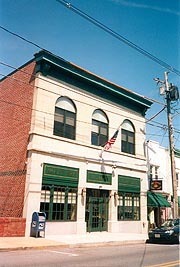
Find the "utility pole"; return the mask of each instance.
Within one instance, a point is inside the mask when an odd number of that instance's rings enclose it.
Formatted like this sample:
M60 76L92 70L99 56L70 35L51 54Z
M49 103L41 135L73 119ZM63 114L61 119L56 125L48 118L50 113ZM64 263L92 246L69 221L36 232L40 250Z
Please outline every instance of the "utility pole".
M176 169L175 164L174 147L174 143L173 128L172 123L171 108L171 104L170 89L168 81L168 72L164 72L165 86L166 97L167 111L168 126L169 138L170 159L171 163L171 174L172 178L173 196L173 201L174 207L173 212L174 210L173 216L174 218L178 217L178 201L177 188Z
M179 94L177 86L170 86L168 82L168 72L164 72L164 81L163 81L158 78L153 79L157 82L158 85L159 83L161 84L160 89L160 94L165 95L167 110L168 127L169 141L170 160L171 164L171 175L172 179L173 197L173 218L177 218L178 216L178 202L177 187L176 170L175 163L174 146L174 142L173 129L171 111L171 101L177 101L179 97Z

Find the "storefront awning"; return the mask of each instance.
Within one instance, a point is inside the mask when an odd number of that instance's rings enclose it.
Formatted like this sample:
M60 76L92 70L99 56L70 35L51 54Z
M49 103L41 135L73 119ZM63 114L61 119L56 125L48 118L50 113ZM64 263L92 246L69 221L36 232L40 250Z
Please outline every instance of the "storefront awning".
M148 192L147 197L147 206L150 207L171 207L170 203L167 201L165 197L164 197L160 194L159 194L152 192Z
M178 205L180 208L180 196L178 196Z

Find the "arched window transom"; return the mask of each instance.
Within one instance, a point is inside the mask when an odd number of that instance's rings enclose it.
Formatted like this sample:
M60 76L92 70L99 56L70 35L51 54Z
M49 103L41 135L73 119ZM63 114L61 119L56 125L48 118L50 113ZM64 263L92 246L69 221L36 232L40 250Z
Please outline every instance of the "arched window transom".
M92 124L91 141L92 145L102 146L106 145L105 144L108 140L108 119L106 115L102 110L98 109L94 111L92 117Z
M124 120L124 121L121 127L121 151L126 153L135 155L135 130L133 124L128 120Z
M57 99L55 106L54 125L54 135L55 135L71 139L75 140L76 120L76 109L74 104L69 98L65 97L61 97Z

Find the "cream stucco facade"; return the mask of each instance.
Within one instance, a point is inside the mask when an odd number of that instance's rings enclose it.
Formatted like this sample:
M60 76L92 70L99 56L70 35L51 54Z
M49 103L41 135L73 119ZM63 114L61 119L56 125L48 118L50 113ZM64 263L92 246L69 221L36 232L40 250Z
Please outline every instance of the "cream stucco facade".
M59 166L65 166L79 169L77 208L77 216L75 221L47 221L46 228L46 234L71 234L84 233L88 230L85 219L86 201L86 193L88 188L108 191L108 220L107 231L112 232L123 232L146 233L148 225L147 220L147 192L148 188L146 158L144 149L145 137L145 117L137 111L114 102L106 96L99 96L90 91L83 90L83 88L63 80L53 77L50 75L45 76L41 72L37 72L35 80L34 95L31 126L28 148L27 171L24 208L24 216L26 219L26 236L30 235L32 212L40 210L41 194L43 171L44 164L51 164ZM99 156L102 148L91 144L92 119L92 115L95 109L100 109L107 115L109 122L109 136L110 138L126 118L133 123L135 130L135 155L125 153L121 151L121 132L120 130L116 140L111 149L103 152L102 157ZM119 221L117 217L117 212L116 193L118 190L118 175L138 178L140 181L140 220ZM58 136L53 135L55 103L60 96L65 96L72 100L77 110L76 119L76 139L73 140ZM106 184L87 182L87 170L95 171L99 173L104 172L112 175L111 184ZM92 87L97 85L92 83Z

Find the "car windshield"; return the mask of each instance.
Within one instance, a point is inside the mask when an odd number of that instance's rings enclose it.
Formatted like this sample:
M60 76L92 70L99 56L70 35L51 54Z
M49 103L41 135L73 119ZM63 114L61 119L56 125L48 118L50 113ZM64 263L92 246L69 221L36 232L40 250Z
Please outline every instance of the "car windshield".
M163 223L161 227L172 227L180 224L180 219L173 219L175 220L169 219L171 220L167 220L167 221Z

